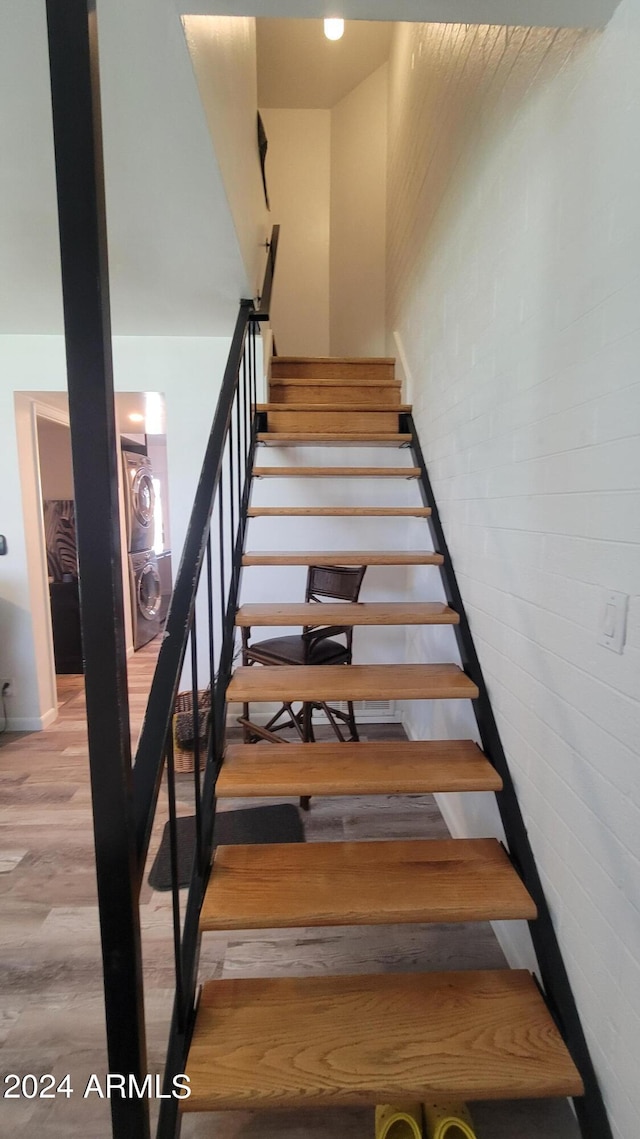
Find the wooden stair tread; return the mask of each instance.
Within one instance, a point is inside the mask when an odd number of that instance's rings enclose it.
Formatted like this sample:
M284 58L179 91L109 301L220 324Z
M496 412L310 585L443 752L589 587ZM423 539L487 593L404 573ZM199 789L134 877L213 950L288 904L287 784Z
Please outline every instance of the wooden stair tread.
M396 625L459 624L459 616L454 610L442 603L378 602L368 603L324 602L320 605L313 603L246 604L240 607L236 615L236 625L240 627L264 626L269 627L294 626L319 624L334 625Z
M366 445L371 444L401 446L411 442L412 438L410 433L388 432L359 432L351 430L343 432L338 431L326 432L286 432L270 431L258 433L257 438L258 442L269 446L308 445Z
M242 566L277 565L335 565L339 566L352 565L382 566L401 565L442 565L444 560L441 554L430 551L294 551L287 552L278 551L249 551L243 555Z
M343 401L318 407L303 402L299 403L275 403L257 404L257 413L288 412L311 412L320 414L333 411L344 413L360 412L394 414L394 415L411 413L412 405L406 404L399 404L393 407L389 407L385 405L365 404L350 404L346 406Z
M218 846L200 917L201 930L227 930L406 923L536 919L536 907L497 839L425 840L330 842Z
M526 971L492 971L223 980L204 984L186 1068L192 1095L179 1103L187 1111L370 1104L431 1098L481 1100L580 1095L584 1089L577 1071L532 977Z
M333 506L323 507L310 506L298 507L291 506L277 507L266 507L250 506L247 511L248 517L304 516L317 517L430 517L432 508L426 507L337 507Z
M357 665L287 666L241 666L234 672L227 691L227 701L316 701L376 699L475 699L478 695L477 686L458 666L451 664L396 664L392 665Z
M339 477L394 478L414 479L420 476L420 468L413 467L289 467L266 466L253 468L253 475L258 478L269 477Z
M219 798L238 797L268 797L416 794L441 792L496 791L501 789L503 781L476 744L471 740L443 741L376 740L356 743L330 742L251 745L241 744L228 746L216 785L216 794Z

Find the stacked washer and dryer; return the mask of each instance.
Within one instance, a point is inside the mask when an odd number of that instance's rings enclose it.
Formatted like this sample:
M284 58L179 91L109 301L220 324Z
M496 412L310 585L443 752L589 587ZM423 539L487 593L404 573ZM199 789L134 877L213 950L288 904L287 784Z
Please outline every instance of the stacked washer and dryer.
M155 496L152 467L148 455L123 449L123 457L129 566L134 650L141 648L161 632L166 614L166 593L162 586L157 556L154 550L155 526Z

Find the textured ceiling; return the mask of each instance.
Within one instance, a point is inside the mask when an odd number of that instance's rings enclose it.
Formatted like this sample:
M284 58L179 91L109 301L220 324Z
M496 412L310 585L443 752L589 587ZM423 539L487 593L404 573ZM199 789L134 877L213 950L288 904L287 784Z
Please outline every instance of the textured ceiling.
M290 19L257 19L258 93L259 106L269 108L330 108L388 59L393 23L346 21L344 37L335 43L325 39L322 20Z

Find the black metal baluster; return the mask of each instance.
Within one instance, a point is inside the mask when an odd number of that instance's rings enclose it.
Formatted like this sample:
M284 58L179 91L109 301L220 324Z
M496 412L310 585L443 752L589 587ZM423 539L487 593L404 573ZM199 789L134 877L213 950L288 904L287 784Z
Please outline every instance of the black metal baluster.
M233 557L235 526L235 513L234 490L235 481L234 476L234 464L233 460L234 444L233 419L230 419L228 438L229 456L229 490L230 512L230 529L231 539L230 546L231 568L231 580L233 580Z
M185 1011L184 984L181 942L181 916L180 912L178 848L174 753L172 735L167 740L166 771L169 813L170 861L171 877L174 955L176 986L175 1003L179 1033L183 1033L185 1025Z
M240 456L241 452L240 419L240 392L239 385L236 394L236 466L238 474L238 534L240 531L241 522L243 522L243 489L241 489L240 476L241 459ZM240 568L235 557L233 559L233 583L238 587Z
M194 751L194 793L196 840L196 858L198 867L202 867L202 844L201 793L200 718L197 650L197 630L196 611L194 607L191 631L192 706L193 741Z
M210 531L207 538L206 559L207 597L208 619L210 687L213 692L215 676L215 642L214 619L213 580L212 543Z
M221 621L221 641L223 633L225 620L225 566L224 543L224 467L221 471L218 492L218 530L220 578L220 599Z
M249 335L250 339L250 366L253 388L253 399L252 422L253 433L255 435L257 418L257 378L256 355L256 322L252 321L250 325Z
M243 438L243 482L246 478L247 472L248 450L248 429L247 386L248 379L247 356L247 343L245 343L242 360L242 381L240 390L242 395L242 416Z

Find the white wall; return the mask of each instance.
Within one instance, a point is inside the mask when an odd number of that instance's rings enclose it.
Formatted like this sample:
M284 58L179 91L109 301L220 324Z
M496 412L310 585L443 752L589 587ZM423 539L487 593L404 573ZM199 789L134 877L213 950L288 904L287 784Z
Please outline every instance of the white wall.
M51 684L51 652L46 575L42 574L38 532L32 520L37 516L39 493L35 455L35 427L32 413L34 400L22 393L64 391L66 379L63 337L0 337L0 373L5 378L0 388L0 484L2 488L0 531L7 536L9 553L0 560L0 675L14 679L14 692L9 709L10 726L17 730L38 729L56 717L55 694ZM115 386L121 391L162 391L166 398L168 462L170 473L170 508L175 574L229 347L227 338L116 337L114 343Z
M330 262L330 351L333 356L382 356L385 351L385 266L386 218L387 104L388 66L384 64L331 109L331 239Z
M258 295L265 269L265 252L262 246L268 235L268 217L263 190L257 138L257 75L255 18L244 18L188 16L184 18L185 33L198 85L235 226L253 296Z
M570 36L499 29L398 27L391 62L389 222L389 329L398 332L409 368L419 430L505 747L617 1139L636 1139L640 1110L636 1060L640 1049L640 548L640 222L640 151L635 143L640 126L640 1L625 0L606 32L573 44ZM621 656L597 644L604 595L609 589L631 594L627 643ZM478 796L456 802L448 815L458 833L490 833L495 819ZM469 734L468 714L434 709L432 719L409 717L415 734ZM451 641L437 646L426 632L409 639L412 652L455 654ZM522 948L513 940L504 942L516 957Z
M271 321L279 355L329 356L329 245L330 223L330 111L321 110L261 109L268 140L266 170L272 216L281 226L276 275L271 310Z

